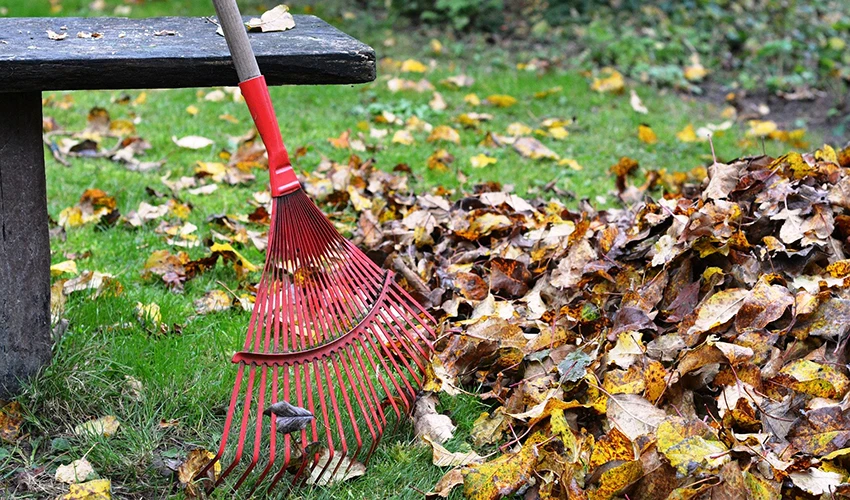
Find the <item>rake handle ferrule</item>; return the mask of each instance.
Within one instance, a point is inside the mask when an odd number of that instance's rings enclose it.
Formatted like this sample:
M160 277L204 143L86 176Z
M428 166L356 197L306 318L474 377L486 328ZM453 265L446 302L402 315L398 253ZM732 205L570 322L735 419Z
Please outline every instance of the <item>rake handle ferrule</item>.
M278 123L264 77L260 75L242 82L239 85L261 138L266 148L268 156L271 191L271 196L276 197L291 193L301 187L292 166L281 135Z

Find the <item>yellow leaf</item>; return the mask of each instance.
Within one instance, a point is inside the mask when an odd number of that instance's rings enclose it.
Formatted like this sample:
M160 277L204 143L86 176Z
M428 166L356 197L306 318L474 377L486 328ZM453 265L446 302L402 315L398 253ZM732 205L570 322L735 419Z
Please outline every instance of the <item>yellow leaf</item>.
M657 136L650 126L645 124L640 124L638 130L638 138L643 142L649 144L657 144L658 140Z
M556 126L558 127L553 127L548 130L549 135L551 135L554 139L561 140L569 136L569 132L565 128L561 126Z
M243 268L244 268L248 271L257 271L259 268L251 263L243 256L238 252L228 243L217 243L212 245L210 249L213 253L217 252L222 253L232 252L236 257Z
M85 422L76 426L74 430L74 433L79 436L90 435L97 435L106 437L110 437L116 433L120 425L120 423L115 416L110 415Z
M748 124L750 128L745 135L755 137L766 137L777 130L778 126L775 122L768 120L764 121L758 120L750 120Z
M457 131L451 127L446 125L441 125L436 127L435 127L427 139L427 142L434 142L439 140L451 142L458 144L460 143L460 137Z
M178 480L185 488L186 496L193 498L199 496L201 490L195 480L195 476L216 456L212 452L202 449L196 449L190 451L185 461L178 467L177 472ZM217 462L206 474L205 480L215 481L221 473L221 463Z
M839 164L837 154L834 149L829 144L824 144L822 148L817 150L814 155L815 161L823 161L836 164Z
M583 170L583 166L578 163L575 159L569 158L565 158L558 161L558 166L566 166L574 170L578 171Z
M580 446L574 434L570 428L565 416L563 408L555 408L551 410L550 419L550 425L553 434L559 435L564 446L567 458L570 463L576 462L579 458Z
M643 467L639 461L630 461L607 470L601 474L599 481L599 487L588 494L588 500L610 500L618 496L627 487L642 477L643 473Z
M136 314L139 321L146 326L151 326L155 328L159 327L162 319L161 316L160 306L156 303L144 304L141 302L137 302L136 307Z
M604 464L615 460L630 461L635 460L635 451L631 440L615 427L598 440L591 453L589 466L592 469Z
M482 168L497 162L497 158L489 157L482 153L477 155L470 158L470 162L473 168Z
M373 205L372 200L366 197L362 196L358 190L354 186L350 185L345 189L349 195L349 200L352 206L356 211L361 212L365 210L370 209Z
M625 85L623 75L613 68L605 68L601 71L603 78L595 78L590 88L596 92L605 93L619 93L623 92Z
M60 263L55 264L50 266L50 272L51 276L58 276L65 273L74 274L78 274L78 271L76 263L74 260L67 260Z
M70 485L68 493L57 498L60 500L111 500L111 483L109 479L97 479L88 482Z
M692 124L688 124L687 126L676 134L676 136L679 141L688 143L691 142L696 142L697 138L694 128Z
M192 116L194 116L198 114L199 113L199 109L194 105L190 105L186 107L186 112Z
M14 401L0 408L0 439L9 442L14 442L18 436L23 421L20 402Z
M642 394L646 388L645 379L641 367L636 364L631 366L628 370L613 369L605 372L603 379L603 389L610 394Z
M427 68L424 64L420 62L413 59L407 59L402 63L401 68L401 72L407 72L422 73L426 72Z
M658 361L653 361L644 369L644 375L646 387L646 391L645 395L648 401L655 404L665 391L668 383L668 374L662 363Z
M546 440L542 433L538 432L529 437L518 452L505 454L492 461L479 465L469 465L462 470L464 481L464 493L467 499L474 500L494 500L508 496L516 491L519 487L528 483L532 476L538 455L536 445Z
M798 359L784 366L779 373L790 377L794 380L788 385L796 391L822 398L839 399L845 395L850 387L850 380L843 374L830 366L803 359Z
M452 163L455 159L446 149L438 149L428 158L427 163L429 169L440 171L448 171L448 165Z
M479 106L481 103L480 99L475 93L471 93L464 96L464 102L471 105L472 106Z
M414 143L414 139L410 131L406 130L399 130L395 132L391 141L392 143L396 143L404 145L410 145Z
M518 102L514 97L508 95L496 94L487 96L486 100L491 104L498 107L508 107L512 106Z
M684 77L689 81L699 81L703 79L708 73L708 72L701 64L697 63L698 64L693 64L685 68L684 73Z
M524 124L519 122L515 122L508 125L507 130L506 129L508 135L515 136L523 136L528 135L532 132L531 128Z
M441 42L440 41L436 39L432 39L429 44L432 52L436 55L441 55L443 50L443 46Z
M717 437L708 425L698 420L687 421L680 417L669 417L659 425L656 433L658 450L668 459L670 463L682 475L690 475L717 470L730 459L727 447Z
M537 99L542 99L556 93L561 92L562 88L563 87L557 86L541 91L537 92L532 96Z

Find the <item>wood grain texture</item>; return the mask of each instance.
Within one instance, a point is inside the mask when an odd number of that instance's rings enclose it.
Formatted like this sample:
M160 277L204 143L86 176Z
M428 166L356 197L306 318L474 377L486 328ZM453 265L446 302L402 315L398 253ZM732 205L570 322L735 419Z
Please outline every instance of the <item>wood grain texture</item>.
M204 18L163 17L143 19L109 18L0 18L0 92L20 92L50 90L206 87L238 84L238 80L224 38L216 33L217 25ZM348 84L369 82L376 78L375 50L313 16L295 16L295 28L282 32L250 33L249 37L261 70L270 85L295 84ZM69 34L64 40L50 40L46 30ZM100 38L78 38L80 32L101 34Z
M43 148L41 135L42 119L41 95L38 91L20 94L0 94L0 399L6 399L19 390L19 380L31 376L51 358L52 339L49 322L50 255Z

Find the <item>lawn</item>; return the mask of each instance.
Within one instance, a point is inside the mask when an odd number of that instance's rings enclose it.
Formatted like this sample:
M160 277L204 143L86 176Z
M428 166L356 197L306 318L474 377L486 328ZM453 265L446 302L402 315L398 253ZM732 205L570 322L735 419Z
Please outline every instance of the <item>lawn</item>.
M303 151L295 160L296 169L310 172L325 159L346 163L351 154L374 159L379 168L389 171L402 164L409 168L409 185L418 193L447 188L457 197L480 182L495 181L512 185L521 196L560 197L572 205L584 197L599 205L614 205L612 166L624 155L638 160L642 170L688 171L712 160L707 142L683 142L675 136L688 125L698 127L727 121L723 107L629 81L623 94L592 91L593 76L568 68L533 71L516 69L518 61L493 48L468 46L479 57L456 58L408 41L398 32L395 47L383 47L383 34L360 16L339 26L375 45L380 62L377 82L360 86L291 87L272 89L272 97L289 151ZM42 498L62 491L51 479L56 467L85 455L101 477L112 479L113 495L123 498L163 498L180 495L173 479L156 471L162 460L182 457L194 447L216 450L235 371L228 359L244 338L250 312L235 308L211 314L197 314L194 302L211 290L233 289L239 295L246 288L231 266L221 264L185 284L182 294L170 291L159 278L145 276L145 263L156 250L179 251L155 231L158 220L134 229L126 224L69 226L51 238L52 264L74 259L78 269L112 274L124 291L95 297L88 292L70 294L63 315L69 325L54 349L54 362L28 384L19 400L25 411L25 437L0 445L0 493L9 498ZM194 175L198 162L221 162L221 151L235 152L236 138L253 129L245 104L229 98L217 102L204 99L212 89L186 89L46 93L44 114L68 132L83 131L91 108L103 107L113 120L133 121L136 134L151 144L142 161L165 160L160 168L141 174L104 158L71 158L67 168L47 154L47 191L50 217L59 222L65 209L76 204L85 190L97 188L114 197L118 211L124 216L145 202L158 205L173 197L192 208L184 220L197 226L198 247L185 249L193 260L208 254L214 231L223 232L213 216L227 215L260 232L268 227L246 221L254 193L264 190L268 176L256 170L256 181L236 186L220 183L212 195L170 191L163 181ZM409 424L387 439L378 449L366 477L347 484L298 492L297 498L419 498L446 472L430 464L430 449L415 443ZM511 147L491 148L480 145L487 132L505 135L509 125L519 122L537 130L548 117L567 121L568 137L536 136L552 151L581 165L581 171L554 160L525 159ZM747 124L737 123L713 140L721 160L765 152L776 156L790 149L788 144L747 138ZM380 113L391 113L405 121L414 116L434 126L449 125L459 132L459 142L427 143L428 132L413 130L410 146L390 141L403 126L375 123ZM63 9L52 15L49 3L21 1L5 3L10 16L109 15L120 2L107 1L105 9L95 12L84 2L51 2ZM462 450L476 416L485 408L475 397L442 397L442 408L460 428L448 447ZM130 16L213 14L207 2L148 1L131 7ZM72 429L85 420L114 414L122 424L113 438L75 436ZM430 81L447 103L442 111L429 106L434 92L390 91L387 83L393 78ZM470 105L464 97L473 92L482 100L495 94L515 97L517 104L505 108ZM158 304L163 330L138 319L137 304ZM177 147L171 139L195 135L210 138L214 144L198 151ZM335 147L329 140L347 131L354 140L362 133L366 152ZM446 170L428 168L428 158L441 147L455 158ZM460 114L473 112L493 114L476 128L463 128L456 120ZM265 254L249 243L235 246L253 264L262 264ZM461 73L475 80L470 87L453 89L438 82ZM398 65L409 58L429 66L424 73L402 72ZM638 126L649 124L659 140L651 145L638 138ZM638 114L630 104L629 90L634 89L649 113ZM497 162L483 168L473 168L469 160L483 153ZM335 212L332 216L343 225L351 221L351 213ZM372 138L370 130L388 130L386 137ZM816 146L820 137L815 131L804 137ZM259 271L248 275L248 283L257 283ZM245 13L258 13L255 6L245 8ZM558 88L540 99L534 95Z

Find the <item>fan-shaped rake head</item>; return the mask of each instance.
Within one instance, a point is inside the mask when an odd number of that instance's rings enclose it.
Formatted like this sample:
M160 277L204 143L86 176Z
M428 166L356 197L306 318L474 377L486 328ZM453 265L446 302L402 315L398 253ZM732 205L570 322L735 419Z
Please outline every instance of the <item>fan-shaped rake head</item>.
M286 477L291 484L323 484L360 474L389 423L397 423L410 411L415 393L421 385L424 368L430 354L434 319L395 282L390 271L383 270L340 234L301 189L275 199L266 262L243 349L232 357L238 368L218 454L197 476L203 479L216 462L226 463L214 487L244 467L232 487L250 486L252 492L266 482L269 490ZM233 433L238 433L234 453L228 453L228 442Z

